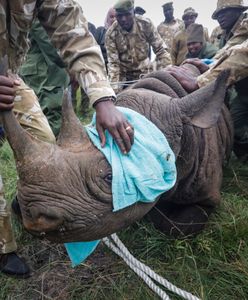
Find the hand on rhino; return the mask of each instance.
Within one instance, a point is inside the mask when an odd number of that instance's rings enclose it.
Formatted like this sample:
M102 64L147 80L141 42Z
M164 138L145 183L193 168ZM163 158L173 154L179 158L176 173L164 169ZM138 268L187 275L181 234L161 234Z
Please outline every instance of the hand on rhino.
M18 80L14 80L5 76L1 76L0 74L0 111L4 111L13 109L14 105L15 91L15 86L19 85L20 84Z
M104 131L107 129L115 140L122 152L122 153L127 154L131 149L134 139L134 131L130 123L126 120L124 116L121 112L117 110L113 102L111 101L106 101L100 102L95 105L96 115L96 128L98 132L101 142L101 146L104 147L106 143L106 139Z

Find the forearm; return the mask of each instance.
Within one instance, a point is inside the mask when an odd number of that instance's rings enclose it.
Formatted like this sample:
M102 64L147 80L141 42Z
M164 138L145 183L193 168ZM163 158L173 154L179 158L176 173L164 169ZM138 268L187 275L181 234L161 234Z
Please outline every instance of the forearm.
M88 31L87 22L83 15L81 7L75 2L71 0L66 1L54 0L45 0L40 7L38 13L38 18L46 30L52 42L59 51L62 58L68 67L69 73L75 75L79 83L89 97L92 104L100 97L113 96L115 95L107 80L105 68L100 48L95 41L93 37Z

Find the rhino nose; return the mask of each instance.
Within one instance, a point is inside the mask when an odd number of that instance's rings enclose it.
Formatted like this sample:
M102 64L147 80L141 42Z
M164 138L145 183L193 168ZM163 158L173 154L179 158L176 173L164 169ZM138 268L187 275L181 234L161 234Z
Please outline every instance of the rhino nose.
M46 211L39 211L36 209L28 209L26 213L23 214L23 222L24 226L28 231L45 232L53 231L58 230L58 228L62 226L60 225L63 223L63 219L59 213L54 211L50 209Z

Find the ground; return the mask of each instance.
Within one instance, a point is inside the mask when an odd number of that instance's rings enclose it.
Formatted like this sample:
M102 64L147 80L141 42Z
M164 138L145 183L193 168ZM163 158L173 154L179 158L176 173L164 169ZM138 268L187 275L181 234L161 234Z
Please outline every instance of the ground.
M222 194L223 202L211 219L206 229L195 238L180 240L169 239L161 233L155 230L153 226L144 219L118 234L123 242L135 256L165 278L179 287L188 291L202 299L221 300L248 299L248 175L248 164L241 164L233 158L229 166L225 168ZM16 219L14 219L15 230L18 246L18 253L25 258L32 270L32 278L19 280L0 274L1 287L0 292L0 300L10 299L26 300L44 300L48 299L59 300L124 299L133 300L159 299L125 264L121 259L108 249L104 244L100 244L94 253L86 262L75 268L72 267L63 245L58 245L33 237L25 231ZM0 174L2 174L5 185L5 196L9 203L15 194L16 178L14 163L11 151L6 142L0 152ZM173 294L168 292L172 299L182 299Z

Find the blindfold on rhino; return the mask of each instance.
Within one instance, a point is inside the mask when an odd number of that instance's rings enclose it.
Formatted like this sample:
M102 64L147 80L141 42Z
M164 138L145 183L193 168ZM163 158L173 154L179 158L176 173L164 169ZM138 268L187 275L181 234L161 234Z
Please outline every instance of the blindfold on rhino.
M105 237L126 227L138 220L148 213L157 228L173 236L194 234L202 230L207 221L210 214L220 202L220 188L222 177L222 163L229 155L232 142L232 128L229 113L223 103L226 90L225 84L228 76L228 72L223 72L216 81L197 91L187 95L180 85L170 74L165 70L151 73L130 88L119 94L117 98L117 105L129 108L143 115L160 129L167 139L176 157L177 179L175 186L169 191L163 194L151 203L144 203L140 202L113 213L111 184L112 178L112 169L103 154L93 145L84 128L74 113L69 96L65 93L63 103L63 118L61 130L56 144L51 144L38 140L27 133L17 122L12 112L4 112L2 116L6 134L14 153L19 177L17 195L25 228L34 235L43 236L49 240L62 243L66 242L95 240Z

